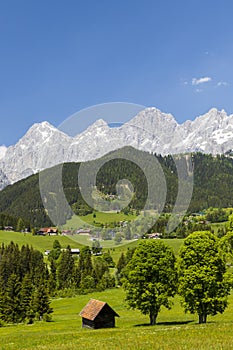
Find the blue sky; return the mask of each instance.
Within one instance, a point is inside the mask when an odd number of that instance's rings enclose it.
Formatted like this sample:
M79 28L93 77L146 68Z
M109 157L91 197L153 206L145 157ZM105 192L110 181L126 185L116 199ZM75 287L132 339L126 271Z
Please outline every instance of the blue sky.
M0 0L0 113L1 119L0 144L10 145L17 141L33 123L46 120L56 126L75 112L96 104L117 101L134 103L147 106L155 106L163 111L172 113L179 123L204 113L212 107L226 110L229 114L233 113L233 1L187 0L139 0L98 1L46 0L35 1L27 0Z

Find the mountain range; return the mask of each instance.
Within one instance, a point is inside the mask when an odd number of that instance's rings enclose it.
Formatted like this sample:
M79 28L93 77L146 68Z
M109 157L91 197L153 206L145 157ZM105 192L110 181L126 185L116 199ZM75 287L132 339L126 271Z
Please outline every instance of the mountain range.
M228 115L224 110L220 111L214 108L205 114L192 121L188 120L180 125L171 114L166 114L155 108L151 107L142 111L128 122L118 127L110 127L104 120L100 119L90 126L83 132L73 137L70 136L46 122L34 124L20 140L16 144L9 147L0 146L0 189L18 181L42 170L64 162L81 162L99 158L111 151L127 146L131 146L140 150L164 155L171 154L196 152L209 153L214 155L227 153L233 149L233 115Z

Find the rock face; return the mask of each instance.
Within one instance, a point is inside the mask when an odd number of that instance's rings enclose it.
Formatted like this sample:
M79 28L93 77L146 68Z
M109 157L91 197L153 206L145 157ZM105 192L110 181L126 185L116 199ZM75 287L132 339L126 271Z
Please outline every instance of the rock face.
M64 162L79 161L85 161L98 158L109 152L125 146L132 146L138 149L164 155L168 154L194 152L198 151L211 154L224 153L233 149L233 115L227 116L226 112L212 109L204 115L198 117L193 121L189 120L182 124L178 124L172 115L163 113L155 108L147 108L141 112L128 122L118 127L111 128L104 120L99 119L92 125L83 132L75 137L71 137L46 122L33 125L24 136L13 146L7 148L4 146L0 147L0 189L9 184L17 181L39 171Z
M4 146L0 146L0 159L1 159L5 156L7 149L7 147L3 145Z
M10 184L10 182L6 175L1 171L3 170L0 170L0 190L4 189L4 188Z
M41 122L43 123L33 125L23 137L19 140L17 144L8 148L4 156L0 161L0 168L4 172L11 182L15 182L41 170L52 166L58 162L63 162L64 157L63 150L67 148L69 145L70 140L68 136L64 134L57 129L46 122Z

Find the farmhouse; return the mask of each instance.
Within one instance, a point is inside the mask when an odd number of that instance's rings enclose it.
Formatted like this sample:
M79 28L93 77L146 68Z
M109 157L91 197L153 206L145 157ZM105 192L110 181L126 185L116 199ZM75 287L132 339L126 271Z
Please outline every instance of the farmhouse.
M73 235L73 232L70 230L63 230L61 233L62 236L66 236Z
M55 227L49 227L47 228L40 228L40 230L35 233L38 235L43 235L41 236L50 235L48 236L53 235L58 235L58 229Z
M76 230L76 233L79 234L84 234L82 235L87 234L85 235L90 234L91 234L91 230L89 229L80 229Z
M79 255L80 253L80 249L76 248L71 248L73 249L70 249L71 254L74 255ZM45 250L44 254L47 256L50 254L51 250L47 250L49 249ZM62 251L66 251L68 249L61 249Z
M13 227L11 226L5 226L4 229L6 231L13 231Z
M73 249L70 249L72 255L79 255L80 253L80 249L76 248L71 248Z
M88 303L79 314L82 318L82 327L85 328L91 328L95 329L104 328L110 328L115 327L115 317L119 317L119 315L105 302L94 299L90 299Z
M156 233L158 232L154 233L148 234L148 238L151 239L158 239L163 235L160 233Z

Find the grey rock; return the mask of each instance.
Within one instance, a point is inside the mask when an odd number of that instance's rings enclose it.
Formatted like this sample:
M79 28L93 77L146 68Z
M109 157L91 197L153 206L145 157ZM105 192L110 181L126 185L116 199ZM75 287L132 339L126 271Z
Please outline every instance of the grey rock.
M127 146L131 146L137 149L164 155L171 154L194 152L199 151L204 153L221 154L233 149L233 115L228 116L224 110L211 109L208 113L198 117L192 121L188 120L182 124L178 124L172 115L164 113L155 108L147 108L141 112L128 122L118 127L111 128L104 120L100 119L80 134L74 137L69 136L56 128L47 122L43 122L38 124L34 124L28 131L15 145L11 146L6 149L4 146L0 147L0 189L11 183L15 182L32 174L61 163L86 161L98 158L114 150Z

